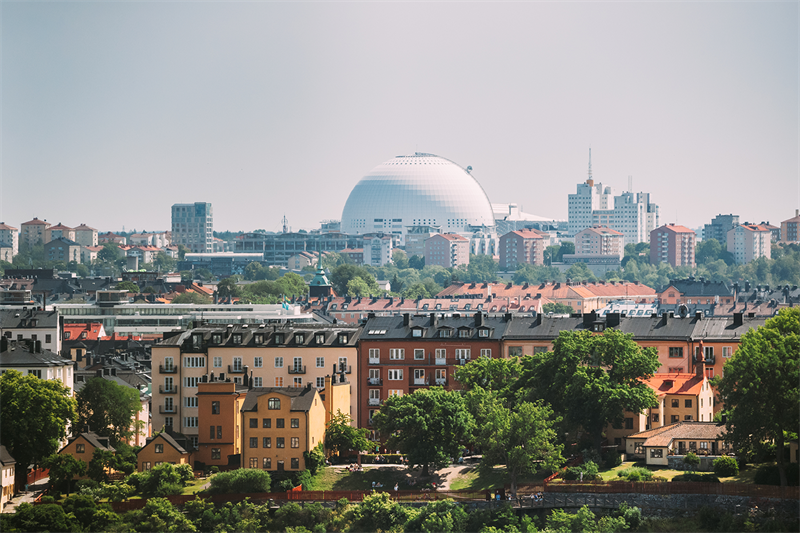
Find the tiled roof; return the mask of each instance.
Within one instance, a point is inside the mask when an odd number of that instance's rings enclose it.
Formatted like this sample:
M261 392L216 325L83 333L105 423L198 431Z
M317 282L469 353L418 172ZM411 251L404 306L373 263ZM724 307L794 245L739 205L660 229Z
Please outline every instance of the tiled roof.
M5 446L0 446L0 463L3 466L8 466L12 465L16 463L16 461L10 454L7 450Z
M45 225L49 226L50 224L47 222L34 217L34 219L27 222L22 223L23 226L28 225Z
M684 226L675 224L667 224L665 225L655 229L655 231L662 230L666 230L671 231L675 233L690 233L695 234L694 231Z
M729 286L723 282L716 282L708 280L688 279L670 280L669 284L657 290L663 299L665 293L672 287L683 296L690 297L711 297L715 296L728 297L732 296L733 292Z
M430 237L430 239L441 238L450 241L467 241L467 239L458 234L448 233L443 234L437 234Z
M659 395L688 395L697 396L702 390L703 382L703 378L699 377L694 374L682 373L678 374L656 374L645 382Z
M588 232L595 233L599 235L608 235L623 236L622 233L607 227L603 226L596 226L594 227L587 228L578 233Z
M302 411L307 412L312 407L316 392L315 388L299 387L295 388L289 387L265 387L261 388L253 388L248 392L242 405L241 412L253 411L257 411L258 398L266 394L279 394L291 398L291 411Z
M63 237L58 237L53 239L47 243L46 244L45 246L48 246L55 242L60 242L69 246L81 246L80 244L76 242L66 238L62 236Z
M32 353L26 344L15 341L11 341L6 351L0 352L0 367L5 368L26 368L67 366L72 365L72 361L65 359L54 353L48 350L44 350L40 353Z
M669 446L672 441L676 439L687 440L715 440L722 439L725 433L725 425L712 422L705 422L685 421L645 431L628 436L627 439L646 439L643 446L648 447L652 446L665 447Z
M73 228L77 231L98 231L94 228L90 227L83 223L82 224L75 228Z
M83 438L96 448L113 452L117 451L108 442L108 437L102 437L95 433L90 431L84 432L68 440L67 446L79 438Z
M483 316L479 325L478 318L473 315L469 315L458 317L437 317L435 324L430 315L417 315L409 316L409 325L404 325L405 316L399 315L383 317L376 317L368 319L361 334L361 340L396 340L400 339L413 340L438 340L446 338L455 341L467 339L471 341L496 341L501 339L508 323L503 317ZM448 337L441 337L441 329L462 330L469 327L468 337L462 337L454 332ZM422 328L421 336L415 337L412 330ZM488 330L488 336L479 336L479 330Z
M11 226L4 223L5 222L0 222L0 230L12 230L16 231L18 229L16 228Z
M549 283L516 285L499 283L470 283L465 282L452 284L436 295L440 298L458 295L486 295L488 290L496 297L523 297L529 294L533 297L538 294L552 300L602 297L625 298L650 298L655 296L655 290L641 283L621 282L564 283L561 282Z
M59 222L57 225L49 227L51 231L55 230L59 230L63 231L64 230L68 230L72 231L74 229L73 228L65 226Z

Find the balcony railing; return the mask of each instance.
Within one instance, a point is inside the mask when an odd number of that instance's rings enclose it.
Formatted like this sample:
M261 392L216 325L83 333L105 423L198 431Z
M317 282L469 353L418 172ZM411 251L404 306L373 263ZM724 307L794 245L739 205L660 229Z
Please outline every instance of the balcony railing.
M306 366L293 366L288 368L288 373L291 374L306 374Z
M177 412L175 407L174 405L169 407L165 406L159 406L159 413L164 414L173 414Z
M379 398L369 398L368 401L368 405L373 406L375 406L380 405L381 401Z
M159 386L159 392L162 394L175 394L177 393L177 389L175 385L173 385L168 387L166 386Z
M368 378L367 380L367 384L369 385L378 386L382 386L384 381L380 378Z
M435 360L435 364L438 365L446 365L447 363L446 358L438 358L438 356Z
M244 372L244 368L239 366L236 366L228 365L228 373L231 374L243 374Z
M371 364L380 364L380 359L379 357L377 358L369 358L368 363Z
M412 376L412 382L411 384L415 386L425 386L429 385L429 381L427 377L417 378L413 378Z
M436 378L435 380L435 384L438 385L443 386L447 386L447 378Z
M177 372L177 366L171 365L172 366L167 366L159 365L159 373L162 374L173 374Z

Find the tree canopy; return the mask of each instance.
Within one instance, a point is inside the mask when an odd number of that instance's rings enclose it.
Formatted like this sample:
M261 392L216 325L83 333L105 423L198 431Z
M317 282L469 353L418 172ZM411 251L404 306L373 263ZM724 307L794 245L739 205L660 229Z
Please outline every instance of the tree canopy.
M136 388L124 386L100 377L93 377L77 392L79 428L84 431L88 428L99 435L109 437L113 446L132 435L134 431L130 428L133 424L135 414L142 409L139 392Z
M355 278L360 278L366 285L368 289L369 293L376 294L380 291L375 278L365 267L348 264L344 264L337 267L332 273L330 277L330 281L336 293L341 295L348 294L348 283Z
M186 291L173 298L172 303L181 304L208 304L212 303L211 298L193 291Z
M325 433L325 447L333 453L340 454L341 452L350 450L358 452L369 450L372 444L367 437L369 432L366 428L356 428L351 425L351 417L347 414L341 412L341 410L337 410L337 413L333 415L327 425Z
M786 432L796 433L800 425L800 418L797 407L800 403L800 314L800 308L794 307L781 310L778 315L767 320L764 326L756 330L751 330L742 336L741 344L725 366L725 372L712 380L718 391L719 398L725 406L727 439L737 449L749 449L765 441L774 441L777 447L777 462L780 474L781 486L786 486L787 482L783 450Z

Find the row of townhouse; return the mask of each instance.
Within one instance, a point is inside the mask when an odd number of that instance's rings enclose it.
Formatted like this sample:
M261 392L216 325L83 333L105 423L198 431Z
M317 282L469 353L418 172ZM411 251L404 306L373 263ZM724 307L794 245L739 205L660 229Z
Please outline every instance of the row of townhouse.
M589 331L600 334L608 327L633 335L633 340L643 347L654 347L659 354L659 382L651 384L665 402L657 410L641 414L646 420L628 429L651 426L652 421L670 424L676 420L708 420L722 407L715 402L707 380L723 371L723 365L736 350L743 334L764 324L766 318L737 314L727 317L706 317L699 313L681 319L668 312L662 316L628 317L614 312L601 317L594 313L564 317L469 314L405 314L392 316L370 316L362 326L306 324L252 327L245 325L205 326L173 335L153 347L153 428L169 427L189 437L195 447L199 446L206 430L202 427L199 389L205 376L256 389L268 387L310 388L326 394L326 379L340 374L349 383L345 410L357 426L372 429L372 417L386 398L438 385L451 389L459 387L452 377L457 368L478 357L506 358L548 351L561 331Z

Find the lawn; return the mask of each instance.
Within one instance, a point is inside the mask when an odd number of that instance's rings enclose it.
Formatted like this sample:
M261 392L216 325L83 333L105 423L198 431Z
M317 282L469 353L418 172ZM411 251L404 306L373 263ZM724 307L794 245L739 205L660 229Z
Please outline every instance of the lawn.
M456 478L451 481L450 488L453 490L474 490L479 491L495 489L504 487L509 481L505 468L493 468L491 473L481 474L477 466L469 468L465 468ZM523 476L518 480L518 484L542 483L544 479L550 472L546 472L530 476Z
M198 478L188 481L186 485L180 494L187 495L195 494L203 490L204 485L210 482L210 480L213 476L213 473L211 476Z
M753 483L755 474L760 464L758 465L748 465L741 469L739 475L730 477L720 478L720 481L724 483ZM605 482L619 479L617 473L620 471L633 466L644 466L643 462L624 462L623 464L608 470L604 470L599 472ZM670 481L676 476L687 472L683 471L651 466L649 469L653 471L655 476L663 477ZM699 472L702 473L714 473L712 472Z
M414 486L408 485L411 479L418 479L420 471L410 470L404 466L390 467L376 467L364 466L364 472L350 472L344 467L325 467L316 478L315 490L371 490L373 482L382 484L384 489L391 489L397 482L400 490L408 490L423 487L419 482ZM440 479L435 475L428 480L439 483Z

